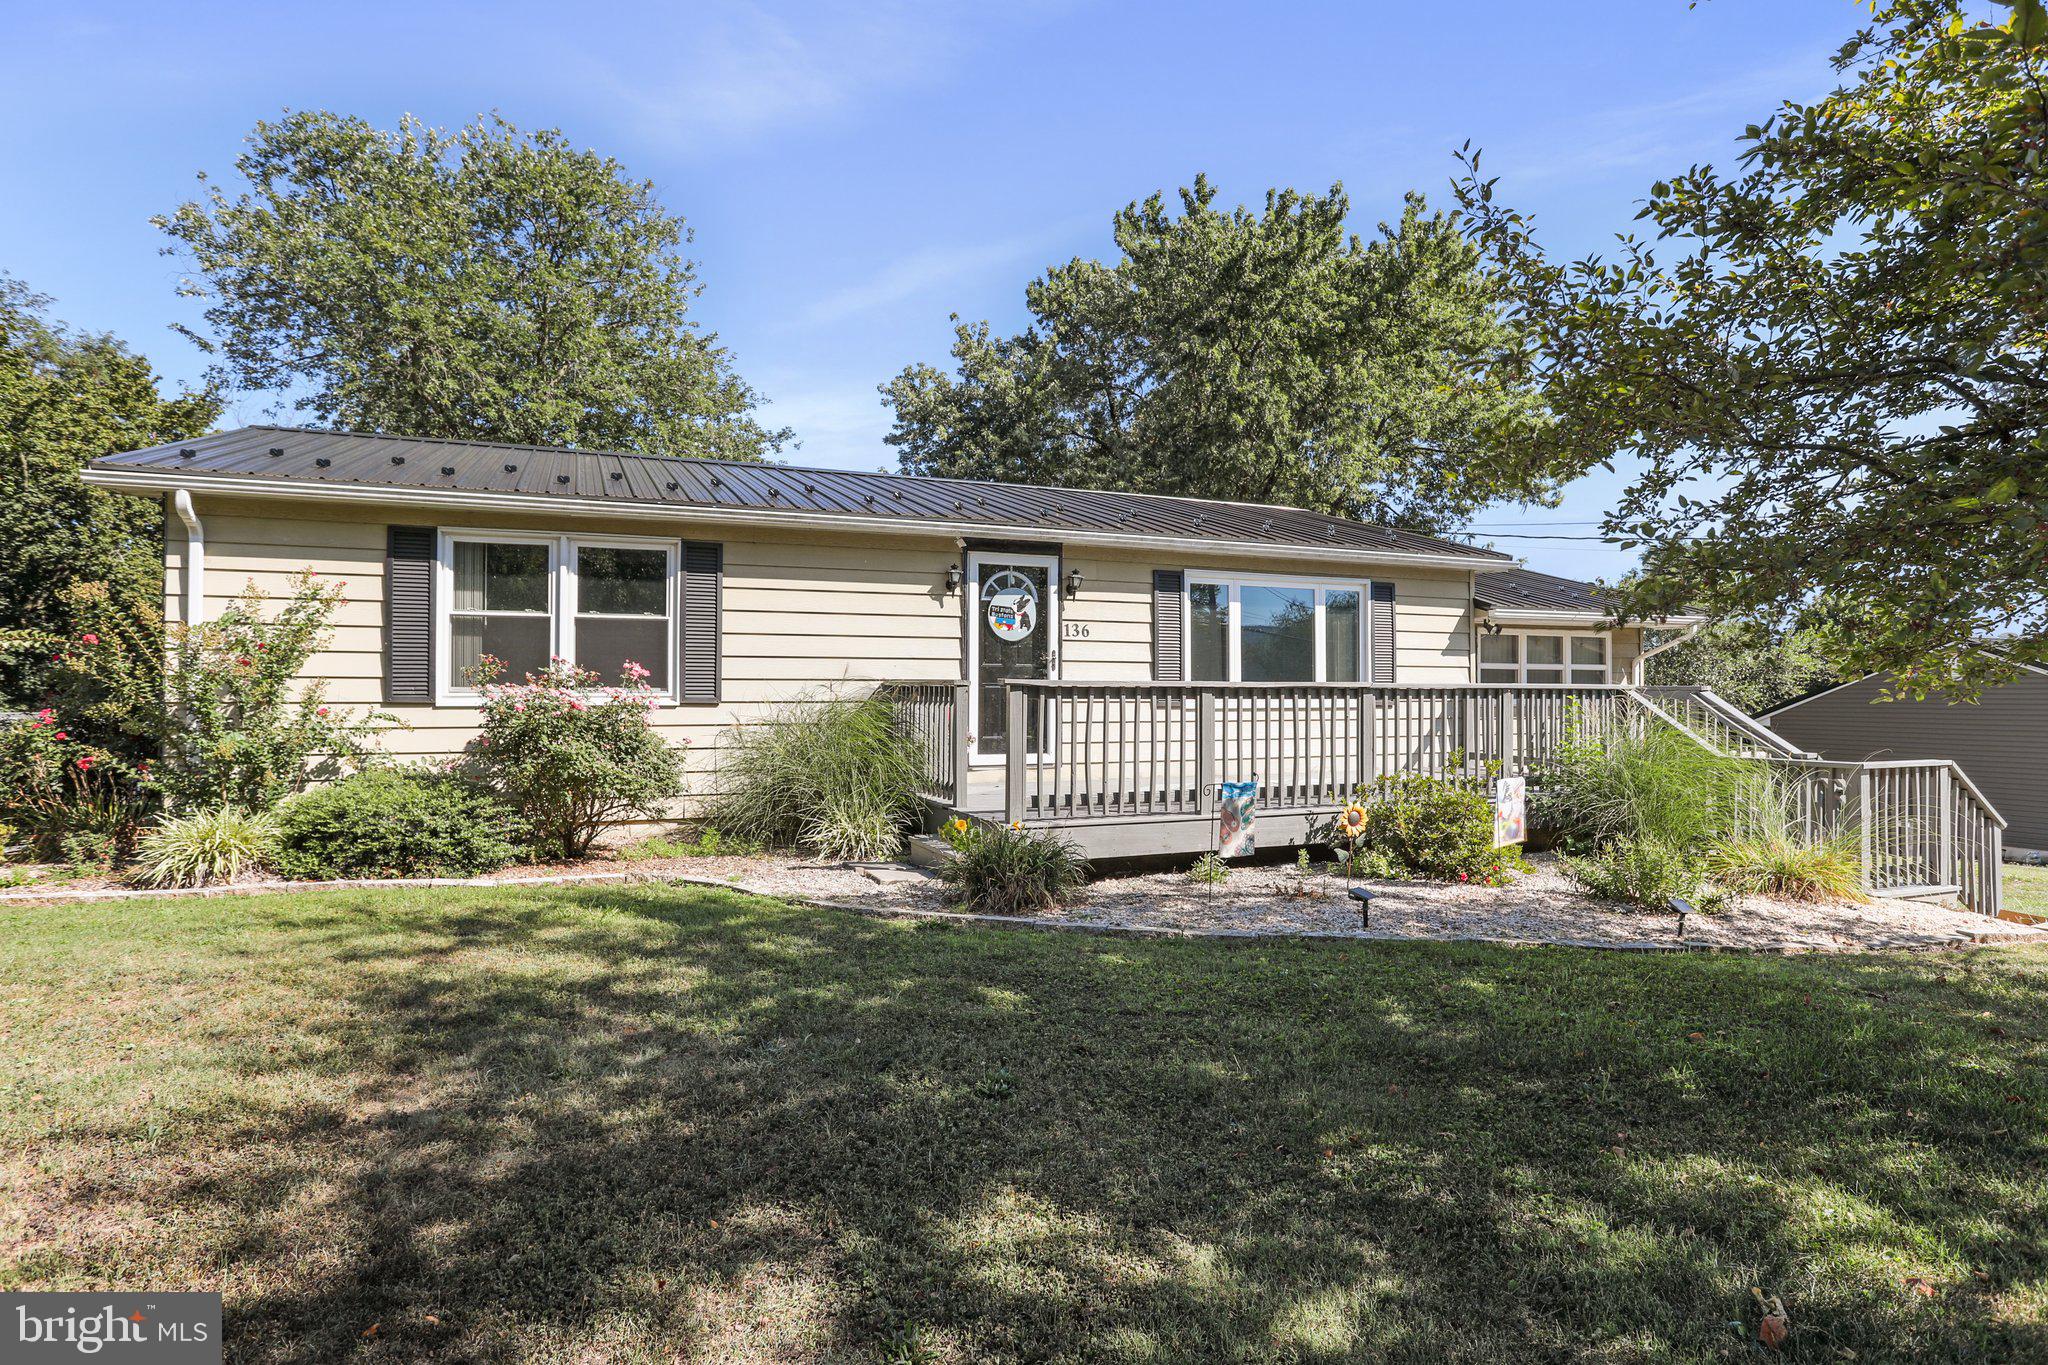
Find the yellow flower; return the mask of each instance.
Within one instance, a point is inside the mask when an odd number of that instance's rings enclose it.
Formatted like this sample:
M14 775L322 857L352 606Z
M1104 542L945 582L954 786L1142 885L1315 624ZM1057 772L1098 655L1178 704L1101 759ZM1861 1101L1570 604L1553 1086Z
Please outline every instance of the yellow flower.
M1365 809L1361 805L1353 804L1346 807L1339 818L1337 825L1338 831L1348 837L1355 838L1365 829L1367 815Z

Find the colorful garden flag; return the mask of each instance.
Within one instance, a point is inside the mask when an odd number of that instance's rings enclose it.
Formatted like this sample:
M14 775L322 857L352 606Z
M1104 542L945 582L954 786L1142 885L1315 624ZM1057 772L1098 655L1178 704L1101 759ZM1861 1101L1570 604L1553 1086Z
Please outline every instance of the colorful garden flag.
M1244 782L1222 783L1219 790L1219 856L1226 858L1249 856L1256 851L1255 817L1258 784L1255 780Z
M1521 843L1526 838L1526 778L1518 776L1496 779L1493 846L1498 847Z

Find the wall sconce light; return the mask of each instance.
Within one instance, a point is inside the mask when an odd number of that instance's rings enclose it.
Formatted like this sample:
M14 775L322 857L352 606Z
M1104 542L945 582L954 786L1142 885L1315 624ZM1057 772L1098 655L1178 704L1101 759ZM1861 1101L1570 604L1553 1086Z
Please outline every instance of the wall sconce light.
M1491 620L1485 620L1479 623L1483 633L1489 636L1499 636L1502 631L1502 626L1498 623Z
M1067 598L1071 599L1077 596L1084 581L1082 573L1077 569L1071 569L1065 577L1065 588Z
M950 593L958 590L963 582L963 572L960 565L956 563L949 566L946 572L946 591Z

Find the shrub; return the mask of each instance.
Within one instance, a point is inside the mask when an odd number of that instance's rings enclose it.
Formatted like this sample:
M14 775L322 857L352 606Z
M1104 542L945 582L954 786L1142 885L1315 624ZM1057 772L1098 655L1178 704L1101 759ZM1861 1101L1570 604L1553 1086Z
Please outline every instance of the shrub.
M312 785L337 779L369 759L375 735L394 721L380 712L361 716L325 704L325 680L308 675L307 663L326 643L328 622L341 599L342 583L323 581L309 571L296 575L291 595L271 620L264 619L262 598L254 583L217 618L194 629L174 626L163 711L138 722L154 726L163 756L157 783L171 809L234 805L264 811ZM93 649L107 651L113 643L102 639Z
M1372 847L1356 847L1347 855L1350 875L1363 880L1384 881L1405 880L1409 874L1400 862L1384 849Z
M582 857L609 823L635 816L655 814L683 791L684 771L682 753L652 729L648 715L659 699L645 683L646 671L628 661L626 685L605 688L596 674L559 659L518 685L496 683L502 664L488 657L470 676L482 695L479 735L466 746L462 769L513 806L535 846L571 859Z
M28 721L0 727L0 816L33 858L108 868L131 852L148 804L149 763L129 764L117 755L72 733L49 707Z
M1757 832L1718 841L1707 851L1705 865L1713 880L1726 891L1816 902L1864 899L1859 861L1854 845L1846 837L1809 844L1782 829Z
M1203 854L1188 870L1186 875L1189 880L1198 884L1215 885L1223 883L1229 877L1231 869L1214 851Z
M139 860L133 879L149 886L200 886L231 883L250 877L273 863L277 850L278 830L271 814L229 806L196 812L166 821L142 836L137 849Z
M471 876L502 867L516 856L517 848L505 833L517 817L493 797L448 777L392 770L372 770L304 794L283 805L277 814L279 849L275 864L285 876L299 880L362 877Z
M967 908L983 913L1020 914L1056 908L1087 882L1088 868L1072 844L1049 832L1033 832L1014 826L976 829L955 858L939 869L943 879L960 893Z
M1706 876L1705 862L1695 851L1655 840L1630 838L1612 841L1585 855L1562 859L1567 876L1583 891L1597 897L1656 910L1666 909L1672 896L1683 897L1707 909L1702 897Z
M833 857L888 857L900 850L902 834L918 814L922 765L918 747L899 724L889 700L873 694L852 700L810 698L793 702L731 735L719 768L720 794L710 816L724 830L777 847L799 845Z
M1556 831L1567 847L1587 848L1622 839L1656 841L1673 846L1699 846L1732 832L1759 808L1773 804L1769 771L1759 763L1712 752L1676 729L1658 723L1635 732L1617 731L1595 737L1576 727L1537 784L1536 822Z
M1509 873L1527 866L1518 847L1494 847L1493 805L1484 793L1469 784L1414 774L1381 779L1368 793L1362 792L1366 826L1357 843L1381 852L1411 874L1434 878L1479 881L1489 885L1505 882Z

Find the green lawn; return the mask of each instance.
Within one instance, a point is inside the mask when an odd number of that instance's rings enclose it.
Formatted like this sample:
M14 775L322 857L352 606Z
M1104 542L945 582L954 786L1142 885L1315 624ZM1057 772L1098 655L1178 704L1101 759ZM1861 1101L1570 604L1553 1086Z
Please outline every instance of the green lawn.
M2002 910L2036 916L2048 916L2048 866L2007 864L2004 868Z
M1794 1360L2048 1359L2048 954L2014 951L1880 958L1688 958L1438 945L1155 943L876 922L718 893L638 887L517 892L355 892L0 912L0 1288L219 1287L227 1293L230 1360L1110 1359L1119 1360L1754 1360L1752 1284L1788 1301Z

